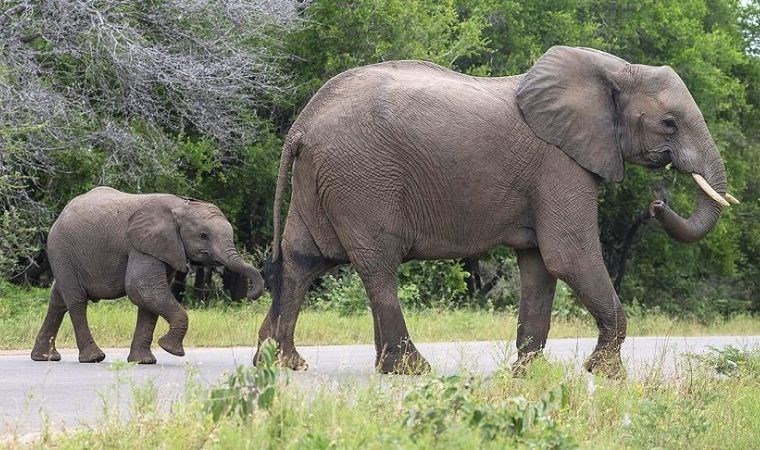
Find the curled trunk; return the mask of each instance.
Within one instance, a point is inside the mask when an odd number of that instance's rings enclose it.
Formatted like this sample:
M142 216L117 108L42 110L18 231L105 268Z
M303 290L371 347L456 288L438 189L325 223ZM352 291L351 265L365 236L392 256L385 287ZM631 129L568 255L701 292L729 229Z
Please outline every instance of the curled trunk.
M228 269L236 273L243 275L248 281L248 291L246 297L252 300L259 298L262 294L264 289L264 281L259 271L253 266L244 262L237 252L233 247L228 253L227 260L223 262L224 266Z
M677 241L685 243L691 243L703 238L715 225L721 213L722 205L708 195L702 188L698 188L698 201L696 209L689 218L684 218L672 210L662 201L654 201L650 207L650 212L660 223L667 234ZM725 169L717 151L712 151L714 155L710 164L705 165L701 173L694 171L703 177L709 186L721 196L725 196L727 185Z

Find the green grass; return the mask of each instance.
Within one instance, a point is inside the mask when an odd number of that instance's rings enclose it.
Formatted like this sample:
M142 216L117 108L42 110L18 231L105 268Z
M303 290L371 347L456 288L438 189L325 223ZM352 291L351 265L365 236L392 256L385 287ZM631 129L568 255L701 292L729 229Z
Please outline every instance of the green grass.
M413 339L418 342L513 339L516 331L516 314L512 312L465 309L461 310L409 310L405 315ZM227 305L218 303L211 307L198 308L189 310L190 328L184 344L188 347L205 346L256 345L258 330L269 303L268 297L264 297L254 304ZM46 311L49 292L46 288L25 290L0 284L0 350L30 349ZM299 319L296 334L297 345L372 343L372 320L369 312L344 316L335 311L320 309L305 309ZM629 336L658 335L713 335L724 334L739 335L760 334L760 321L753 317L741 316L704 323L689 319L674 319L661 314L645 314L629 318ZM125 347L129 345L133 333L136 317L136 307L125 299L89 304L88 319L95 338L101 347ZM553 318L550 337L596 337L597 331L592 319L587 317ZM64 320L57 342L58 348L76 348L71 323L67 316ZM167 329L167 324L161 319L155 335L161 336Z
M339 386L305 389L284 377L275 382L274 398L265 408L253 406L250 415L235 410L215 420L208 407L209 390L191 386L186 397L173 405L171 414L157 414L155 389L149 385L135 391L132 419L126 423L113 416L97 426L66 435L44 434L38 442L23 444L7 440L5 446L67 449L142 448L274 448L301 449L358 448L378 449L393 448L574 448L607 449L627 448L756 449L760 431L760 351L730 349L690 363L680 378L665 380L654 376L634 381L612 381L577 372L564 366L539 360L530 367L526 379L512 378L506 370L487 378L466 376L442 377L434 374L420 377L376 376L362 386L343 381ZM239 405L244 397L252 406L257 403L245 386L272 386L267 382L243 385L223 382L229 405ZM736 369L718 377L716 370L728 366ZM261 369L249 368L251 376Z

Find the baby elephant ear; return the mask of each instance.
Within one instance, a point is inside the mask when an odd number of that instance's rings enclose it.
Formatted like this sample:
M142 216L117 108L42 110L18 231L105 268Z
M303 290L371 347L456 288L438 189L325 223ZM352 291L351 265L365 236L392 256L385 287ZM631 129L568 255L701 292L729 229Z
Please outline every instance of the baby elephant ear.
M619 118L621 105L617 104L618 87L627 76L630 64L615 56L593 49L556 46L549 49L522 78L517 93L517 102L528 125L539 138L560 148L581 166L607 180L622 181L624 170L622 154L616 135L616 122Z
M133 248L157 258L168 264L177 271L185 272L187 263L186 255L172 209L176 202L170 202L169 199L157 198L152 199L132 214L128 221L127 236Z

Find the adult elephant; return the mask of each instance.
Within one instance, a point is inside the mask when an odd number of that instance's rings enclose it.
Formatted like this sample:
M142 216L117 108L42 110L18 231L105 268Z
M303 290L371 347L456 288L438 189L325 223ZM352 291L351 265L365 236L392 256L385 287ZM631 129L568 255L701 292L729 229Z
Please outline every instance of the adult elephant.
M61 360L55 345L55 339L64 315L68 311L72 321L81 362L101 362L105 355L95 342L88 326L86 314L88 300L113 299L127 295L138 307L137 324L127 361L148 364L157 362L150 348L158 316L164 317L171 329L157 341L163 349L174 355L184 356L183 340L188 326L188 315L172 294L169 282L176 272L186 272L188 262L201 265L221 265L246 277L251 283L249 297L256 298L262 294L264 282L258 271L241 259L234 245L232 227L218 208L213 204L168 194L127 194L108 187L98 187L72 200L64 209L49 232L47 243L47 251L55 281L52 289L47 313L31 354L33 360Z
M328 81L309 102L289 131L282 154L275 200L273 250L264 275L273 294L273 305L259 332L259 340L272 337L279 343L282 359L293 369L307 366L294 347L294 330L301 303L311 280L337 264L352 262L363 282L370 299L379 372L418 372L429 367L411 341L397 297L396 267L411 259L459 258L477 255L499 244L516 249L522 284L517 337L519 364L541 351L547 338L556 280L561 278L575 291L594 318L599 328L598 342L585 367L612 376L621 374L620 347L626 335L626 317L603 262L597 222L597 198L600 181L622 181L625 161L656 169L672 163L675 168L693 175L701 187L697 207L687 220L681 217L660 200L652 202L650 210L670 236L681 242L696 242L713 228L727 199L725 168L699 109L680 77L669 67L639 66L594 49L557 46L547 51L526 74L500 78L469 77L423 61L392 61L349 70ZM290 208L280 244L280 205L288 171L294 161Z

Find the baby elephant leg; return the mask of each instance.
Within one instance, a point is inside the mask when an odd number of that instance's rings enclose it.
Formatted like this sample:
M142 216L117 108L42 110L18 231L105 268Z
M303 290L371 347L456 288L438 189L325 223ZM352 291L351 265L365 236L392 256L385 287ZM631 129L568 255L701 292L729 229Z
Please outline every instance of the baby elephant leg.
M62 294L55 284L52 289L46 316L35 340L35 344L31 354L31 358L36 361L58 361L62 358L55 346L55 340L57 336L59 328L67 311Z
M169 324L170 330L157 341L163 349L176 356L184 356L183 340L188 328L188 315L172 294L167 279L167 265L163 262L154 257L138 251L134 250L130 252L126 277L126 291L132 302L138 306L138 318L130 354L129 360L144 363L154 363L155 359L150 351L153 334L158 316L163 317Z
M139 364L156 364L156 359L150 348L153 340L153 336L157 322L158 315L146 308L138 306L137 321L129 354L127 358L128 362L135 362Z

